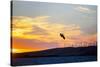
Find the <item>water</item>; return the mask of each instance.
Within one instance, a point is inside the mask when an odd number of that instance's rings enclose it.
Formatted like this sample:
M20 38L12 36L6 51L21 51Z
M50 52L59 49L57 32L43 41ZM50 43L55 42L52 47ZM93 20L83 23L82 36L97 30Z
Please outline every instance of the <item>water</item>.
M45 57L31 58L19 58L13 59L12 64L12 65L16 66L25 65L34 65L47 64L51 64L62 63L66 63L79 62L93 61L96 61L97 59L97 57L95 56L69 56L65 57Z

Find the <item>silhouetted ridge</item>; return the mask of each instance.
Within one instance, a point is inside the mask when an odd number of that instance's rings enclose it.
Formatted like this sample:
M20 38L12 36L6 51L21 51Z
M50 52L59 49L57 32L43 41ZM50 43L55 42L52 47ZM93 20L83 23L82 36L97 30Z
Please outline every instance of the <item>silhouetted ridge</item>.
M13 59L14 58L18 58L31 57L47 57L51 56L49 57L55 56L59 57L60 56L85 56L89 55L87 56L92 55L97 56L97 46L92 46L88 47L76 47L78 48L72 47L60 48L50 49L41 51L33 52L19 53L12 54Z

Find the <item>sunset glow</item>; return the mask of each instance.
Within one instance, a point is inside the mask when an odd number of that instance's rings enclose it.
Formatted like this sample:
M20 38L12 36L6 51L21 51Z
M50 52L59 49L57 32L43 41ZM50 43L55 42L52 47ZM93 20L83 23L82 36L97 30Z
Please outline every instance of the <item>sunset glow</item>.
M49 4L48 2L48 5L44 3L30 3L29 1L27 5L26 2L18 2L14 1L13 8L12 20L11 25L12 23L12 37L11 35L12 41L12 52L15 53L27 52L34 51L38 51L55 48L72 47L81 47L96 46L97 44L97 27L96 18L97 20L96 13L96 6L74 5L58 4L60 5ZM60 33L63 33L66 39L65 40L60 37ZM60 8L57 8L58 7Z
M12 49L13 54L14 53L17 53L21 51L17 49Z
M13 44L12 45L14 49L11 51L15 53L20 52L36 51L52 48L56 48L60 47L59 48L64 46L65 44L65 47L70 47L74 46L72 47L78 46L76 47L82 46L86 46L93 45L96 41L96 36L97 38L96 34L89 35L87 34L83 35L84 31L83 33L82 30L81 31L80 26L73 24L67 25L56 23L52 24L51 25L49 21L46 21L50 18L47 16L33 18L27 17L18 16L20 17L15 16L17 17L13 17L12 21L13 20L12 24L13 23L12 33L13 41L12 39ZM61 37L59 35L60 32L63 32L65 34L66 38L65 42L62 38L61 40ZM87 43L83 45L81 43ZM33 48L38 48L36 49Z

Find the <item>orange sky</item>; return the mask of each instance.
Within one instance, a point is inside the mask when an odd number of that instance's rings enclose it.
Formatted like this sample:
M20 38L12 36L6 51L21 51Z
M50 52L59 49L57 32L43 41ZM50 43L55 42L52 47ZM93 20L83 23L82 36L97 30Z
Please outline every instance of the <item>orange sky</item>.
M89 46L94 45L95 42L96 44L97 39L97 35L96 33L92 34L88 34L82 31L80 26L75 24L71 24L65 25L60 23L54 22L56 23L52 23L49 21L47 20L51 17L49 16L39 16L34 18L30 17L20 16L13 16L12 19L12 52L17 53L24 52L33 51L46 50L44 49L57 48L64 47L65 44L65 47L72 47ZM64 33L64 34L66 38L64 41L59 35L60 32Z

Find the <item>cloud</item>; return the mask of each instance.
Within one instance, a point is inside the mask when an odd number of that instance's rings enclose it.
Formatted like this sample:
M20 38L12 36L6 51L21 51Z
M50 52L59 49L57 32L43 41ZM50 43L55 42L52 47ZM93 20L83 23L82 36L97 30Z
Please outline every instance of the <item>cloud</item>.
M49 16L44 16L32 18L28 17L21 17L23 16L20 17L16 18L18 17L13 17L13 32L12 30L13 34L13 37L16 37L30 39L36 39L37 38L38 39L45 38L47 39L43 39L47 41L48 39L48 42L57 40L59 36L56 36L59 35L60 32L65 32L63 33L68 35L66 36L70 36L79 35L81 34L80 27L79 26L74 24L66 25L58 23L59 24L55 23L52 23L48 21ZM55 40L50 40L50 39L54 39Z
M40 35L48 35L47 31L46 30L39 27L35 25L32 26L32 31L31 32L27 32L24 34L32 34L35 35L33 34Z
M87 7L79 6L74 9L76 10L83 13L92 13L96 12L96 11L89 8Z
M51 22L47 20L51 17L49 16L40 16L32 18L32 17L17 16L13 16L15 17L12 17L12 31L13 45L14 47L12 48L22 49L20 48L24 49L33 50L34 48L34 51L37 50L47 49L48 47L48 49L51 48L63 47L65 43L66 47L69 47L73 45L73 43L75 47L76 45L76 44L85 41L83 40L87 40L84 42L92 43L90 42L94 42L96 41L96 37L94 35L94 37L91 35L85 36L87 35L83 35L84 32L81 30L79 25L73 24L63 25L65 24L54 22L56 23L52 22ZM60 34L61 32L64 33L64 34L66 38L66 40L64 40L59 36L59 32ZM80 46L79 44L78 46Z

